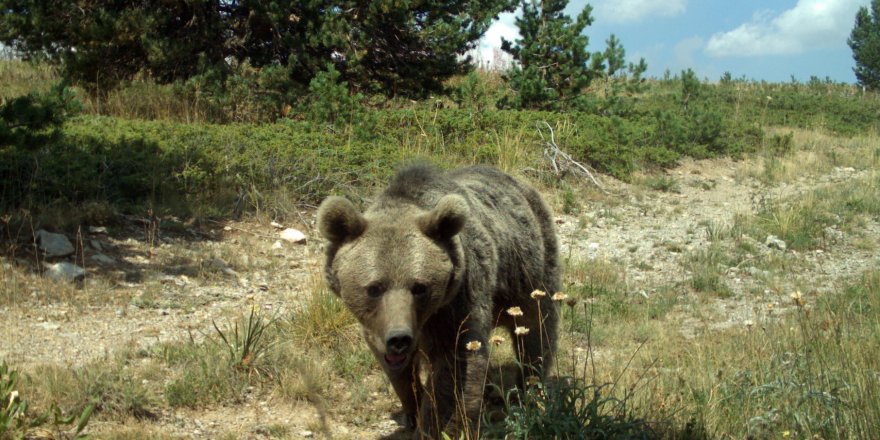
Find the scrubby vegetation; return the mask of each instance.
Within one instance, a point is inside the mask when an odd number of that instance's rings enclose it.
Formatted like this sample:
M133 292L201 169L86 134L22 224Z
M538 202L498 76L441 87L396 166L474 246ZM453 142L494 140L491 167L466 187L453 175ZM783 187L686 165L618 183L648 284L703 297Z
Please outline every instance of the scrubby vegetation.
M563 348L552 380L514 391L501 387L512 354L493 351L493 371L482 435L486 438L787 438L870 438L880 431L880 384L877 372L880 335L880 274L871 268L830 293L793 289L781 281L794 269L812 270L818 264L802 255L828 251L844 233L860 237L865 250L877 246L870 236L880 213L877 136L880 131L880 99L876 92L817 78L773 84L725 75L717 81L700 80L691 69L660 79L643 79L644 62L624 67L622 44L612 35L604 52L579 54L596 62L575 84L538 84L545 78L531 69L464 72L457 63L437 77L371 77L367 72L315 63L289 88L290 66L251 64L243 59L180 78L139 69L119 72L111 88L98 92L91 81L70 84L70 72L40 62L0 61L0 234L5 253L0 268L0 306L13 310L34 303L122 304L146 310L199 308L194 298L161 299L166 279L142 286L127 278L86 285L86 296L74 286L48 285L38 275L39 257L21 252L35 243L28 231L36 225L79 234L84 225L113 225L127 214L146 213L164 220L163 229L199 237L190 225L220 225L234 219L298 221L326 195L340 193L357 200L367 197L403 163L427 160L445 167L488 163L529 180L555 197L556 210L581 223L618 221L609 208L587 217L594 204L640 203L641 192L656 192L669 200L669 217L681 214L675 200L689 183L668 171L684 160L722 158L746 161L738 178L771 187L851 168L853 173L808 191L755 199L750 214L731 215L732 222L702 222L694 233L706 239L705 247L657 239L649 250L632 243L628 253L662 251L677 254L684 281L658 285L650 292L633 292L626 266L614 259L567 254L562 309ZM295 308L264 311L246 299L247 311L214 315L210 329L143 348L122 349L71 368L54 365L28 365L28 375L0 366L0 438L16 438L48 430L58 437L80 435L91 418L144 427L124 432L98 431L113 439L166 435L148 427L170 411L195 411L265 399L291 406L306 402L321 415L313 430L328 432L325 417L341 401L353 412L367 412L373 396L387 391L349 313L322 285L320 270L310 267ZM755 289L753 317L738 325L681 333L683 309L698 316L743 294L730 275L748 269L763 284ZM157 243L175 248L174 275L189 274L200 283L216 281L203 263L183 264L197 252L228 253L242 268L275 271L283 265L245 239L235 248ZM631 199L596 193L574 176L554 172L545 154L549 141L599 173L633 184ZM771 235L787 243L789 252L763 253L763 241ZM262 426L261 436L291 438L289 425ZM180 53L150 58L160 73ZM511 50L524 56L542 45L526 41ZM558 15L559 24L586 26L589 10L576 21ZM433 94L409 101L425 83ZM786 303L762 302L769 293L787 298ZM399 94L381 90L382 81L399 86ZM151 268L157 231L149 230ZM251 298L254 288L241 281L237 286ZM707 178L699 183L707 191L717 183ZM511 2L484 2L500 10Z
M791 149L791 139L784 133L767 133L763 127L774 125L820 129L845 136L877 129L880 103L873 95L861 95L849 86L817 82L808 84L765 84L733 80L716 84L695 84L687 72L679 79L647 82L640 93L617 97L592 111L547 112L492 109L508 91L489 74L476 74L448 83L457 103L444 98L413 103L392 101L375 102L365 97L350 96L333 71L312 81L313 97L307 105L272 123L205 124L179 122L180 115L164 115L160 108L146 109L143 114L119 113L105 103L111 99L126 99L135 108L150 102L162 108L167 102L163 86L140 83L129 86L142 92L136 97L93 98L63 85L48 87L54 81L48 77L42 91L18 99L10 96L16 89L4 90L2 150L0 164L4 211L53 205L69 206L87 202L105 203L129 210L148 205L165 214L224 216L257 210L278 210L273 201L279 198L311 205L329 192L355 192L384 180L396 165L423 158L447 165L490 163L509 169L544 169L540 125L549 122L560 146L574 158L626 181L633 171L670 167L683 157L703 158L761 151L784 153ZM5 61L2 73L4 79L37 75L42 67ZM172 107L189 108L196 106L183 94ZM230 114L248 109L246 102L236 100ZM84 106L79 116L70 116Z

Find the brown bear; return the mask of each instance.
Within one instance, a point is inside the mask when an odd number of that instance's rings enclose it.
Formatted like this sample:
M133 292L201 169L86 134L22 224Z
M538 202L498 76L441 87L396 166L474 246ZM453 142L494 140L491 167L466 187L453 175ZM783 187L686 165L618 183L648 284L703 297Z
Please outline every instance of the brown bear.
M546 370L552 361L556 345L557 310L549 295L532 294L536 289L551 294L560 288L558 249L552 216L537 191L494 168L477 166L446 172L420 164L400 171L363 214L349 201L340 197L327 197L318 210L318 229L327 240L325 276L331 290L338 295L361 324L365 339L395 389L409 422L415 424L414 438L439 438L442 431L455 438L477 434L488 365L489 335L495 326L506 327L522 364L538 373ZM425 385L420 378L420 370L427 376Z

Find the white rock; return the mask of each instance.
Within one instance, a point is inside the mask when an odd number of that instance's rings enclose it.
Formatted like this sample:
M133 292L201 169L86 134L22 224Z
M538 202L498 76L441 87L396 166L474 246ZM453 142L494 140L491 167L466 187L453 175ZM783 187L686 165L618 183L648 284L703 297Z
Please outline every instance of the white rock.
M765 245L768 247L773 248L780 250L786 250L787 245L784 241L773 235L768 235L765 241Z
M54 280L59 281L71 281L81 279L85 277L86 271L82 268L74 264L67 262L60 262L58 263L50 264L44 263L45 269L46 267L45 275Z
M273 227L277 229L284 229L284 226L274 221L273 221L269 224Z
M36 238L40 248L44 253L46 257L62 257L74 253L75 249L72 243L62 234L51 233L44 230L39 230L36 234Z
M283 245L280 240L277 240L273 243L272 248L273 249L282 249L283 247Z
M88 231L92 234L107 234L107 228L103 226L90 226Z
M296 229L291 228L287 228L281 232L280 237L281 239L291 243L304 244L307 238L304 233Z
M46 330L56 330L60 328L60 324L51 322L42 322L44 323L36 324L37 327L40 327Z

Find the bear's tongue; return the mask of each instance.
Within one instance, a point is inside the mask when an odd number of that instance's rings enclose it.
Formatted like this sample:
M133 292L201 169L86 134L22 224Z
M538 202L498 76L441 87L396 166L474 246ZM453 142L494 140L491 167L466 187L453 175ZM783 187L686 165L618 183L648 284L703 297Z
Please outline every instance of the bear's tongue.
M406 357L406 355L400 355L386 354L385 359L388 364L392 366L396 366L401 363L405 361Z

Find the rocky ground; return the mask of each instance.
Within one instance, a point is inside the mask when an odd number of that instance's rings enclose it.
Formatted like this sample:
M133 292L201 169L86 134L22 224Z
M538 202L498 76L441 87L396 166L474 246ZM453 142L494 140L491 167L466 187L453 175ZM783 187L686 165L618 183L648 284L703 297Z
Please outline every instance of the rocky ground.
M0 287L16 295L0 306L0 358L23 370L47 363L73 368L123 349L148 347L159 342L203 335L211 331L211 323L253 306L280 312L296 307L307 292L319 283L322 245L313 228L313 213L306 213L302 223L290 226L305 232L305 240L282 236L284 228L256 222L235 222L197 229L182 225L168 231L146 219L127 218L121 225L82 231L77 237L68 237L75 248L74 256L47 258L43 276L21 268L35 266L34 246L19 246L16 255L3 257ZM821 175L801 178L783 184L765 185L743 173L744 162L717 160L686 163L667 175L676 184L673 192L606 180L609 194L585 190L579 200L580 212L556 217L563 258L609 262L622 270L626 294L650 297L665 289L685 289L690 276L683 261L690 254L710 246L709 228L731 227L737 213L754 213L759 200L796 197L817 188L858 178L873 171L839 167ZM766 242L766 237L753 237L760 253L773 253L793 261L782 270L771 272L744 262L725 271L725 281L733 294L705 301L710 323L679 310L681 318L672 323L685 335L752 321L757 306L769 302L782 302L792 290L810 286L810 294L818 295L837 288L842 280L880 264L876 252L880 228L875 218L862 223L858 236L841 230L826 231L829 239L823 248L800 253ZM271 426L287 426L287 435L296 439L317 436L322 426L315 406L306 402L299 404L278 403L265 396L257 396L237 405L199 410L164 410L155 421L142 422L162 432L191 438L213 438L232 432L234 437L271 438ZM375 392L367 398L375 400L375 414L354 415L337 406L328 411L335 438L366 438L397 433L397 423L387 415L397 406L389 392ZM75 264L87 274L83 281L78 273L56 275L61 281L48 280L60 261ZM111 423L97 420L90 427L99 432Z

